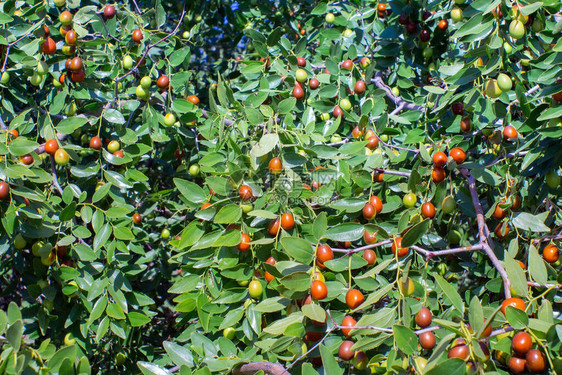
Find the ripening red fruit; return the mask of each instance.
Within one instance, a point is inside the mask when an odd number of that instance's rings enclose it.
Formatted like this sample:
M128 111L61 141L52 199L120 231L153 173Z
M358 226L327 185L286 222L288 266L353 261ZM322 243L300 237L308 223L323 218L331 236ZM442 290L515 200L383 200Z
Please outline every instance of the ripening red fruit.
M375 208L372 204L368 203L367 202L363 208L362 214L363 212L363 216L366 220L370 220L374 217L376 213L376 209Z
M295 86L292 92L292 96L298 100L299 100L303 99L305 95L304 92L304 91L300 85L295 85Z
M294 226L294 219L292 214L287 212L288 213L284 213L281 218L281 227L285 230L287 231L292 229Z
M513 297L508 299L507 299L502 303L501 310L504 315L506 314L506 307L511 306L520 310L525 311L525 304L523 300L519 298Z
M199 98L195 95L191 95L189 96L188 96L187 100L193 104L196 105L198 105L200 102Z
M351 309L354 309L360 306L365 300L364 296L363 295L359 290L355 289L350 289L346 294L346 302L347 306Z
M509 142L511 142L511 140L515 139L519 136L518 135L517 131L513 126L509 125L505 127L504 128L502 133L504 141Z
M247 185L241 185L239 189L239 195L242 200L246 201L251 199L253 195L253 192L251 188Z
M47 55L50 55L55 53L56 49L56 44L52 38L48 37L46 37L42 45L42 52Z
M324 263L335 258L332 250L330 246L326 245L321 245L317 247L316 253L317 263L320 267L320 268L324 268L326 267L322 264Z
M68 30L65 36L65 43L71 46L75 45L77 42L77 35L75 31L73 30Z
M345 361L348 361L352 359L355 355L355 351L351 350L351 348L354 344L354 342L349 340L345 340L347 341L343 341L338 350L338 354L341 359Z
M462 359L466 361L469 357L470 353L468 346L463 344L464 345L460 345L456 346L449 350L448 354L448 358L458 358Z
M532 349L532 337L528 333L524 332L519 332L514 335L511 346L513 350L517 355L524 356Z
M355 94L360 95L362 95L366 90L366 85L364 81L360 80L356 82L354 86L354 90Z
M247 252L250 248L250 244L251 240L248 234L243 233L242 236L241 242L237 245L238 250L242 252Z
M369 143L366 146L368 149L373 150L377 148L379 144L379 138L376 136L372 136L368 138Z
M463 116L464 114L464 108L463 103L459 102L452 104L451 109L453 114Z
M95 136L91 138L89 145L89 147L95 150L100 150L102 147L102 143L101 139L97 136Z
M10 187L6 182L2 181L1 183L0 181L0 200L4 201L9 199L10 197Z
M326 298L328 294L328 291L326 286L325 283L319 280L316 280L312 282L311 287L311 296L316 300L322 300Z
M275 278L272 274L267 271L265 271L264 276L265 280L269 283L270 282ZM265 263L272 265L276 265L276 261L271 255L266 261Z
M409 19L409 15L405 14L400 14L400 17L399 15L398 20L399 24L404 25L406 25L408 23Z
M300 57L297 57L297 65L300 67L305 67L306 65L306 60L302 57L298 56Z
M379 3L377 6L378 13L379 12L385 12L386 10L386 4L383 3Z
M429 30L425 29L422 29L420 32L419 37L420 35L420 40L423 42L428 42L430 39L431 34Z
M280 159L281 158L275 157L271 159L268 166L270 173L275 174L277 174L281 173L282 169L282 163Z
M459 165L463 163L466 159L466 153L459 147L455 147L449 151L449 156Z
M423 306L418 313L415 318L415 321L417 325L421 328L425 328L429 326L431 324L432 320L432 314L430 310L427 307Z
M27 154L20 157L20 161L25 165L29 165L33 164L34 160L32 155L28 154Z
M520 374L524 372L525 372L526 362L526 360L522 358L514 356L513 356L509 359L508 364L508 366L512 373L516 374Z
M541 352L536 349L531 349L526 355L526 366L529 372L536 373L541 373L545 371L546 365L545 360Z
M50 139L45 143L45 147L44 148L46 153L51 154L49 155L54 155L54 154L59 148L58 141L55 139Z
M435 216L436 212L434 205L430 202L426 202L422 205L421 209L422 215L425 218L432 218Z
M339 106L336 106L333 111L333 117L337 118L338 117L343 116L343 112Z
M344 69L348 70L352 70L353 66L354 65L352 60L348 59L343 62L342 61L341 67Z
M342 328L342 333L347 337L351 337L350 333L352 328L351 327L355 327L357 322L354 318L350 316L346 316L343 320L341 326L345 327L349 327L351 328Z
M139 29L138 29L133 32L132 37L133 42L137 44L140 44L143 38L143 32Z
M136 224L140 224L142 221L142 217L139 213L135 213L132 218L133 222Z
M543 257L545 261L551 264L557 262L559 258L559 250L556 245L550 244L543 249Z
M447 162L447 157L445 153L440 151L439 151L435 153L434 154L432 159L435 167L441 167L441 168L445 166Z
M314 78L313 78L309 81L309 85L310 89L315 90L318 88L320 83L319 83L318 79Z
M440 167L434 167L432 173L432 180L436 183L438 183L442 181L446 178L446 173L444 169Z
M276 220L271 221L269 225L268 226L268 233L272 236L276 236L279 230L280 226L280 220L278 219L274 219Z
M106 19L110 19L114 18L116 11L115 12L115 7L110 5L106 5L106 6L104 9L104 16Z
M431 350L435 347L436 343L436 339L434 334L430 331L431 332L425 332L420 334L419 337L419 342L421 347L426 350Z
M494 211L492 215L495 219L500 220L504 218L507 214L506 210L505 210L500 206L506 203L502 201L501 201L496 204Z
M75 57L71 59L69 65L69 70L73 72L77 72L83 69L83 63L81 58L79 57Z
M372 233L370 233L366 230L365 229L363 237L366 244L371 244L376 243L377 239L376 234L376 232Z
M406 25L406 29L409 34L414 34L417 30L417 23L413 22L408 22Z
M393 239L392 248L392 252L400 258L405 256L409 253L409 248L403 248L401 242L403 237L399 237L394 240Z
M363 251L363 259L368 262L367 263L368 266L371 266L375 264L377 259L376 254L373 250L369 249Z
M448 21L446 20L440 20L438 24L438 28L443 31L447 30L448 26Z
M383 206L382 200L377 196L374 195L370 197L369 202L375 209L376 214L378 214L382 212Z
M505 239L508 235L510 231L510 226L506 222L505 227L504 227L503 223L499 223L496 227L494 231L495 236L499 239Z
M470 132L472 129L471 122L470 118L463 118L461 121L460 126L461 130L466 133Z
M165 75L163 75L159 77L156 84L158 88L159 88L162 90L166 90L169 86L169 78Z
M84 70L81 70L77 72L72 72L70 76L71 80L76 83L82 82L85 78L85 74Z

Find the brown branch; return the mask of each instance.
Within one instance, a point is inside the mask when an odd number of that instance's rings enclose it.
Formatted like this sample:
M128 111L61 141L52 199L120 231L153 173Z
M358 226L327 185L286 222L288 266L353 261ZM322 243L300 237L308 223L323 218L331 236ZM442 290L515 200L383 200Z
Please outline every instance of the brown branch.
M410 173L408 172L404 172L388 170L383 169L379 168L373 168L374 172L378 173L382 173L384 174L401 176L406 177L410 177Z
M510 282L507 274L501 263L495 254L490 245L492 242L489 234L489 230L486 224L483 212L477 193L474 177L465 169L461 168L460 171L468 180L468 186L470 191L473 204L477 218L479 238L484 250L503 280L505 298L511 298Z
M280 375L285 374L286 370L281 364L277 363L273 363L265 361L259 362L253 362L245 364L233 370L232 373L234 375L253 375L261 371L269 375Z
M209 113L204 109L202 109L202 117L206 119L209 119ZM227 126L231 125L236 121L229 119L224 119L225 125Z
M54 185L61 196L63 195L63 191L58 181L58 179L56 171L56 166L55 161L53 156L50 157L51 161L51 171L53 179L53 185Z
M548 288L558 289L562 289L562 285L560 284L544 284L544 285L534 282L527 281L527 285L533 287L549 289Z
M399 97L393 94L391 88L385 84L382 77L382 73L379 71L375 73L374 78L371 79L371 82L375 84L379 88L385 91L387 97L393 101L396 106L404 109L425 112L426 108L425 107L416 105L405 101Z
M453 248L435 251L427 250L413 244L410 248L420 253L429 259L435 256L439 256L460 253L472 251L483 250L483 244L477 244L465 247Z

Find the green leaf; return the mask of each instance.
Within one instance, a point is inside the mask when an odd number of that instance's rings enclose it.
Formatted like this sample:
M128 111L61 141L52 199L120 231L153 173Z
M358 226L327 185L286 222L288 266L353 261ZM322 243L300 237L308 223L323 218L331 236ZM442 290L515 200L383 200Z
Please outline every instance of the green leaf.
M510 282L513 289L517 295L523 296L527 295L528 291L527 278L526 280L525 272L509 253L508 251L504 251L504 261L506 269L507 274Z
M546 284L548 279L548 275L546 266L543 257L539 253L537 249L534 245L530 245L528 252L528 267L530 275L532 279L540 284Z
M323 343L320 347L320 352L322 360L322 364L324 371L324 375L341 375L344 373L344 369L340 367L333 352Z
M158 365L147 362L139 361L137 364L143 375L171 375L173 374L166 369L159 366Z
M550 232L550 228L544 224L544 222L548 215L548 212L545 212L538 215L533 215L529 213L523 212L516 212L513 217L512 222L515 227L522 230L528 230L532 232Z
M198 185L192 182L184 180L177 178L173 178L174 183L182 195L189 201L195 203L201 203L206 201L206 195L204 190Z
M279 107L278 110L279 114L283 115L289 113L295 107L296 103L296 98L292 97L285 99L279 103Z
M272 151L279 142L279 138L277 134L268 133L264 135L256 145L252 149L250 153L256 157L260 157L265 155Z
M327 228L327 216L326 212L321 212L316 218L313 224L313 234L317 241L319 241L323 237L326 232Z
M164 349L174 363L179 366L184 365L190 368L194 366L193 356L190 350L173 342L165 341L163 344Z
M417 350L418 344L418 339L415 333L409 328L404 326L399 325L395 325L391 328L393 329L394 337L396 344L404 354L409 355L413 354Z
M353 311L358 311L363 310L372 305L376 303L389 292L393 289L393 284L387 284L387 285L379 289L372 293L369 293L365 301L358 307Z
M121 112L115 109L109 109L105 110L103 114L104 119L108 121L109 123L118 124L120 125L125 124L126 121L124 117Z
M39 144L26 138L22 136L17 138L13 140L8 144L8 148L10 153L15 156L22 156L30 153L34 151L39 145Z
M107 241L111 235L112 233L112 229L110 224L106 222L98 232L95 237L93 243L93 247L94 251L98 251Z
M17 320L12 323L9 327L6 332L6 337L10 345L16 353L19 351L21 345L23 330L23 324L21 320Z
M529 324L529 319L526 312L518 309L511 306L507 306L506 311L506 318L511 326L517 330L526 328Z
M288 254L296 260L303 263L308 264L312 261L314 254L314 250L311 244L307 241L301 238L295 237L283 237L280 242L282 246Z
M125 319L125 315L123 311L119 305L115 303L111 303L107 305L106 311L107 315L115 319L122 320L120 319Z
M151 322L151 319L144 314L139 312L129 312L127 315L128 320L132 327L137 327L145 325Z
M107 306L108 300L106 296L104 295L97 300L93 307L89 317L88 320L88 326L101 317Z
M56 128L57 132L64 134L70 134L87 123L88 123L88 119L83 117L68 117L68 118L61 120L58 124Z
M305 316L310 319L317 322L323 322L326 320L327 316L326 312L320 305L316 304L308 304L302 306L302 311Z
M357 223L342 223L344 224L339 224L331 228L329 228L325 235L326 238L331 240L338 241L354 241L359 239L363 236L364 228L363 226Z
M286 330L290 328L290 326L296 324L301 325L304 318L302 312L294 312L287 317L276 321L266 327L263 331L269 334L276 336L282 335Z
M214 218L214 222L217 224L228 224L237 222L241 218L242 212L240 206L235 204L230 204L221 208Z
M434 277L442 291L443 291L445 295L448 299L458 311L462 314L464 314L464 304L462 299L457 290L457 288L452 285L439 275L434 273Z
M429 370L430 371L425 372L425 375L441 375L445 374L450 375L464 375L466 372L466 362L459 358L450 358L452 359L447 359L437 365Z
M411 228L408 231L404 236L402 240L401 247L409 247L416 244L429 229L431 225L431 219L427 219L415 225Z
M279 311L285 309L291 302L290 300L284 297L278 296L276 297L268 298L262 301L254 307L254 311L265 313L269 313Z

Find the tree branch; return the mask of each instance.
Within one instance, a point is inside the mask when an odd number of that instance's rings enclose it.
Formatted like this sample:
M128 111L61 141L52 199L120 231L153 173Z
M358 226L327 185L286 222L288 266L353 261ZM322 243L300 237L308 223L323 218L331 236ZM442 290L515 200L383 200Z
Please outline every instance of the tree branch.
M53 156L50 157L51 161L51 171L53 179L53 184L56 188L61 196L63 195L63 191L58 181L58 179L56 171L56 166L55 161Z
M261 371L269 375L281 375L285 373L286 369L282 365L278 363L274 363L263 361L259 362L253 362L245 364L233 370L232 373L234 375L253 375Z
M416 105L405 101L399 97L393 94L391 88L385 84L382 77L381 71L375 72L374 78L370 81L375 84L379 88L385 91L387 97L393 101L396 106L404 109L418 111L423 112L427 111L425 107Z

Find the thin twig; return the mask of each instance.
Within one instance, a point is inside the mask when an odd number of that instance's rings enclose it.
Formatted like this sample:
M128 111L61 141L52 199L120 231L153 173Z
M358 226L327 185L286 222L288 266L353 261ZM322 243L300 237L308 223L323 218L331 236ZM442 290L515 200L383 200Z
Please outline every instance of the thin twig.
M471 245L471 246L455 248L446 249L433 251L425 249L415 245L410 246L410 248L420 253L429 259L435 256L439 256L460 253L472 251L483 250L483 245L481 244Z
M562 285L560 284L540 284L536 282L532 282L528 281L527 284L532 287L543 288L547 289L549 288L558 289L562 289Z
M56 166L55 161L53 156L50 157L51 161L51 169L53 180L53 184L56 188L61 196L63 195L63 191L58 181L58 179L56 171Z
M378 173L382 173L384 174L400 176L407 177L409 178L410 177L410 173L409 172L405 172L389 170L384 169L380 168L373 168L374 172Z
M387 97L393 101L397 107L401 107L404 109L418 111L423 112L427 111L425 107L416 105L412 103L407 102L392 93L391 88L385 84L382 77L382 73L379 71L375 73L374 78L370 81L375 84L379 88L385 91Z

